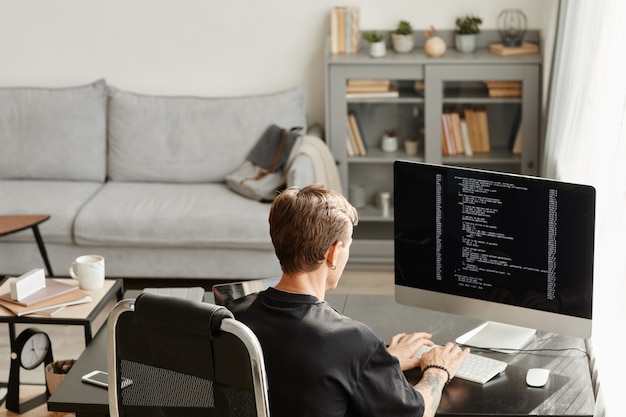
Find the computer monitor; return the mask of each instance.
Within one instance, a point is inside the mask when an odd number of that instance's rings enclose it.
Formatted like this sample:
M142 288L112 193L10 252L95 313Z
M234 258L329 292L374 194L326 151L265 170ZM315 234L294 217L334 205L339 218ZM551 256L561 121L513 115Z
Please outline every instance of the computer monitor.
M457 342L475 346L506 349L519 349L535 335L535 329L586 338L591 336L594 245L595 191L593 187L528 176L397 160L394 164L394 227L395 297L399 303L471 317L487 321L484 325L459 338Z

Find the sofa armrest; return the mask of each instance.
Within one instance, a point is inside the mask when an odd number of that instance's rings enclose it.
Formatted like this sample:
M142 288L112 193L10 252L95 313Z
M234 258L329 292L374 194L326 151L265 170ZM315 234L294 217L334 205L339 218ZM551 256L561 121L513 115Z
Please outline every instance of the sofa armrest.
M286 176L286 183L288 187L295 186L303 187L315 182L315 173L312 158L305 154L298 154L294 159L287 169Z

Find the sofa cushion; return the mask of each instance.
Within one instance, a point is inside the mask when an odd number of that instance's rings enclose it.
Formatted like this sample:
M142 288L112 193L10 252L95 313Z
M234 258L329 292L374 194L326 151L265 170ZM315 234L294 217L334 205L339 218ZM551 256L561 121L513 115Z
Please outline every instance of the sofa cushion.
M106 114L107 92L105 80L101 80L85 86L66 88L32 88L26 87L0 88L0 179L30 179L104 181L106 174Z
M73 221L82 206L102 187L102 183L94 182L23 180L0 180L0 214L50 214L50 219L43 223L39 227L45 243L60 243L73 244ZM30 229L18 233L5 236L0 239L8 241L33 241L33 234Z
M269 125L274 124L284 127L306 126L304 91L300 87L274 94L240 97L216 98L188 97L166 97L142 95L111 88L109 104L109 150L108 171L110 179L116 181L181 182L224 182L224 176L238 167Z
M232 192L223 184L187 184L107 182L96 196L85 205L76 218L74 231L76 243L82 245L98 245L152 247L238 248L272 249L268 223L269 205L248 199Z

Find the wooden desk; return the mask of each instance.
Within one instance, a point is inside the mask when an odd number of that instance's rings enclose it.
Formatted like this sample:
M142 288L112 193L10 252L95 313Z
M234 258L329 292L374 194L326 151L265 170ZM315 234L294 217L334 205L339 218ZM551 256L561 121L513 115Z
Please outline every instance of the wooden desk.
M499 353L489 353L484 355L509 363L504 373L483 385L455 379L446 387L437 416L523 416L528 415L551 416L592 416L595 404L588 358L584 353L577 350L558 351L544 350L536 352L511 354ZM368 325L384 340L390 340L391 336L400 332L427 331L433 335L432 339L435 343L443 344L474 328L483 322L454 315L396 304L393 295L350 295L343 313ZM554 333L538 332L536 338L524 349L563 349L576 348L585 350L584 339L561 336ZM550 382L543 388L530 388L525 382L525 376L528 369L537 367L551 369ZM419 372L410 372L406 374L411 379L419 376Z
M509 365L505 373L482 385L456 379L446 387L437 416L513 416L534 415L593 416L594 401L588 361L584 354L576 351L558 352L546 351L529 354L487 354L492 357L507 361ZM390 295L345 295L329 294L327 301L339 311L368 325L385 340L389 340L392 335L404 331L427 331L433 334L433 340L437 343L443 343L476 326L480 322L437 312L398 305ZM52 411L76 412L77 417L109 414L107 390L79 382L81 375L96 369L107 370L106 345L106 332L101 330L76 363L65 380L48 402L48 409ZM549 348L584 347L583 340L540 332L529 348ZM525 383L526 370L532 367L546 367L552 370L550 383L544 388L530 388ZM207 293L205 300L211 302L213 294ZM406 373L409 379L419 376L414 373Z

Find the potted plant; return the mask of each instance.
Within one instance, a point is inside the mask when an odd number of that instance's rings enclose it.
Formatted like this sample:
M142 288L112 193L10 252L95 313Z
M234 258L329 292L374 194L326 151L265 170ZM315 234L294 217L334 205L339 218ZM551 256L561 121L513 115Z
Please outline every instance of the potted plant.
M457 18L455 22L455 46L458 51L464 53L472 53L476 48L476 36L480 31L480 26L482 23L482 19L472 15L466 15L466 16Z
M425 42L424 47L426 54L430 57L439 57L444 55L447 48L446 42L442 38L437 35L436 29L432 26L424 32L427 39Z
M418 151L418 141L416 137L409 137L405 139L404 144L405 153L409 156L413 156L417 155Z
M395 31L391 34L392 38L392 44L395 51L399 53L405 53L410 52L413 48L414 44L413 33L413 28L409 21L400 21Z
M365 40L370 43L370 56L375 57L382 57L386 55L386 46L384 40L384 36L380 33L376 31L368 31L370 32L365 32L363 36Z
M50 394L53 394L56 389L62 382L69 371L76 361L77 360L71 359L62 360L54 361L48 364L45 369L46 379L46 383Z
M385 152L394 152L398 150L398 144L397 133L396 129L390 129L386 130L382 138L381 145L381 149Z

